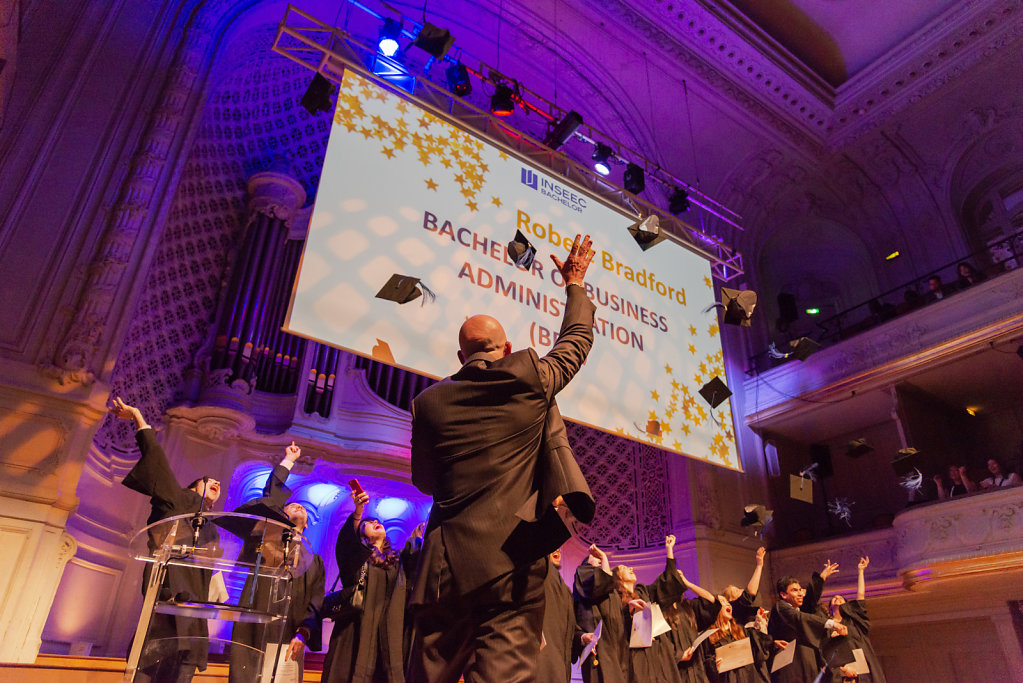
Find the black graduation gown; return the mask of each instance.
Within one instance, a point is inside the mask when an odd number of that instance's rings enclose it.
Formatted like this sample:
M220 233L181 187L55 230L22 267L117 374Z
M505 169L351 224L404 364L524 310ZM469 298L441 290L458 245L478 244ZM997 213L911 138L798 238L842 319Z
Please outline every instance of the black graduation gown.
M136 432L136 440L142 456L122 482L124 486L150 497L151 512L147 520L148 525L170 517L198 512L203 498L193 490L182 488L178 483L152 428L144 428ZM166 660L172 657L180 657L182 665L193 666L202 672L206 668L208 652L208 627L205 619L154 613L139 663L140 668L146 668L157 659ZM169 565L159 599L168 600L175 597L190 601L207 601L212 571ZM220 540L214 524L207 521L200 531L199 542L203 547L215 544ZM146 563L142 587L143 596L152 567L152 563ZM161 542L150 533L149 549L154 552ZM168 638L182 638L177 641L157 641Z
M654 638L649 648L628 648L629 664L627 672L628 680L635 683L645 683L649 681L657 681L667 683L680 683L681 679L678 669L674 643L669 631ZM685 588L676 569L675 559L667 559L665 571L649 585L637 584L635 588L636 597L650 604L657 603L663 611L681 598ZM625 634L627 642L631 635L632 615L627 613Z
M710 607L717 604L699 597L692 599L681 599L677 600L676 616L665 615L669 624L672 628L671 635L675 648L675 654L681 679L685 683L708 683L702 651L706 646L702 644L693 654L689 660L684 661L680 659L702 630L697 619L697 613L709 611Z
M814 680L825 664L820 649L828 637L825 626L827 620L824 616L804 613L783 600L778 600L771 612L768 624L768 632L775 640L796 641L796 649L792 663L780 669L770 676L773 683L803 683Z
M334 624L321 680L325 683L367 683L381 681L388 683L402 683L404 679L403 667L404 623L406 596L406 580L400 562L393 567L385 569L368 562L372 554L372 548L362 544L353 516L351 514L340 529L335 550L342 584L346 586L357 583L362 565L368 563L366 577L367 581L363 613Z
M300 628L309 650L318 652L322 647L319 611L324 598L325 568L322 558L315 554L305 571L291 580L291 599L281 638L282 647L287 647ZM292 492L285 485L289 470L278 464L268 478L262 497L238 507L235 512L246 514L256 505L265 504L284 515L283 507ZM232 683L246 683L253 680L261 670L258 653L247 648L231 647L229 679ZM280 633L279 626L273 626L268 634L265 625L237 621L232 628L232 641L260 650ZM259 581L255 596L255 606L261 609L268 609L271 583L265 579ZM256 549L247 543L239 555L240 559L254 557ZM251 577L243 586L240 602L244 602L251 587Z
M577 623L584 632L593 632L598 623L603 623L601 638L596 647L596 655L590 655L581 665L582 679L587 683L626 683L628 633L625 620L625 609L616 590L613 577L599 568L584 564L576 570L573 592Z
M864 600L852 600L840 605L842 619L841 623L848 628L847 645L849 650L862 648L870 673L859 676L857 683L887 683L879 660L869 638L870 622L866 612L866 605ZM840 667L833 664L831 668L834 681L841 681Z
M542 632L546 645L540 650L537 666L537 683L568 683L571 677L571 662L582 651L581 636L583 632L577 625L572 595L557 569L551 564L544 584L545 596L545 608Z
M773 638L754 628L750 627L744 629L753 653L754 663L721 673L717 672L716 653L716 648L735 642L734 638L728 633L713 645L710 641L715 638L709 638L700 649L702 653L708 680L712 683L766 683L770 681L767 664L773 649ZM813 679L809 679L804 683L809 683Z

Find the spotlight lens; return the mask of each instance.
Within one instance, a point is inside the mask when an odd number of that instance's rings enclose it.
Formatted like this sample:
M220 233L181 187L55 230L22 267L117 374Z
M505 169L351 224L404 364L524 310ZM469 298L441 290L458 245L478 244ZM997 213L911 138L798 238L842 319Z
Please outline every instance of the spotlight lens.
M599 175L605 176L609 175L610 169L606 162L602 161L594 162L594 168Z
M389 57L393 56L397 52L399 45L395 39L387 37L380 40L378 44L378 49L384 56Z

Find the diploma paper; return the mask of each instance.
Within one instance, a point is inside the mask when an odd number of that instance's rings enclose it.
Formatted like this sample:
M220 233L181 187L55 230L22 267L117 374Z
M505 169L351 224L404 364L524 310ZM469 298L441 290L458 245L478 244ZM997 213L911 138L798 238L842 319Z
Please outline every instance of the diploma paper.
M671 628L663 616L663 613L658 603L652 603L652 615L653 619L652 628L652 637L655 638L662 634L670 632Z
M790 474L790 497L797 500L812 504L813 502L813 481L810 479Z
M633 649L651 647L653 638L653 612L649 603L643 610L634 614L632 621L632 628L629 647Z
M593 632L593 637L589 644L585 646L578 660L579 663L585 662L588 656L589 656L600 639L602 631L602 621L597 623L597 625Z
M857 648L852 650L854 661L845 666L859 675L864 675L870 673L869 667L866 661L863 649Z
M703 642L705 640L719 630L718 628L711 628L699 634L697 638L693 641L689 648L695 652L695 651Z
M786 646L776 654L771 668L771 674L786 666L792 663L796 647L796 640L791 640Z
M719 673L723 673L747 665L754 663L752 648L749 638L742 639L719 647L715 650L715 655L717 659L721 660L717 669Z

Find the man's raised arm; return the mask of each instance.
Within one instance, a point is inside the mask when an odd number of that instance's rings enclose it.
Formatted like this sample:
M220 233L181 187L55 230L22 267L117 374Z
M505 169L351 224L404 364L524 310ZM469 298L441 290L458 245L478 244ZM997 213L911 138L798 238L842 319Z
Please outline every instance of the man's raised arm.
M559 336L550 352L540 359L540 377L548 399L552 399L573 377L586 359L593 342L593 316L595 307L585 294L584 277L593 256L592 243L589 235L583 236L577 235L571 249L564 263L552 253L551 258L565 280L567 299L565 311Z

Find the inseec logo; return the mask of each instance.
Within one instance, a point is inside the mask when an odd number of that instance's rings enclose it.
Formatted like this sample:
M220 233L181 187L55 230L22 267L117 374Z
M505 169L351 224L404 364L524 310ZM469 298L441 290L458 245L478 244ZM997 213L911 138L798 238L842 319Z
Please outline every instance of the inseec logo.
M521 183L551 199L560 203L577 212L581 212L587 207L586 198L573 192L564 186L542 177L540 174L524 166L521 170Z

